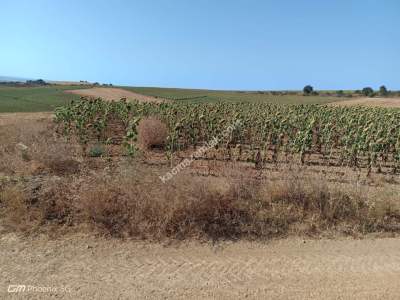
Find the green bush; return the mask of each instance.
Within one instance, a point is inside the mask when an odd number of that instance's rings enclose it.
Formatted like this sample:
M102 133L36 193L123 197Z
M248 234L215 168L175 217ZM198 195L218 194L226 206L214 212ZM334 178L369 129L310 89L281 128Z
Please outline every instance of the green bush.
M104 151L105 152L103 147L99 145L96 145L92 147L89 152L89 156L92 157L100 157L104 155Z

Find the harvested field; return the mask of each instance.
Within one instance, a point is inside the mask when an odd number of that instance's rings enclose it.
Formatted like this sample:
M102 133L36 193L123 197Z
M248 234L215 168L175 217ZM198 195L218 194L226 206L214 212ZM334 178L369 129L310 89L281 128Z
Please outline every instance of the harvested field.
M330 103L330 105L337 106L358 106L377 107L398 108L400 108L400 98L361 98L357 99L349 100L334 102L335 103Z
M109 101L114 100L118 100L122 98L126 98L128 100L137 100L141 102L161 102L165 101L161 98L157 98L152 96L148 96L118 88L91 88L87 89L69 90L64 92L74 94L95 98L101 98Z

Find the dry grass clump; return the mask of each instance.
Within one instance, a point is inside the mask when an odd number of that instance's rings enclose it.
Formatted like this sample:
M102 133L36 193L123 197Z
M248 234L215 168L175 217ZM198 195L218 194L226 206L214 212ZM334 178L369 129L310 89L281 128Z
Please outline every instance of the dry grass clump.
M168 136L168 132L167 127L161 120L155 117L148 117L141 120L138 125L138 140L139 144L142 149L160 148L164 146L166 142Z
M224 238L235 238L249 232L248 226L252 221L250 206L255 204L250 202L246 205L241 204L243 189L233 186L224 192L210 187L211 181L197 180L193 181L181 180L178 185L164 185L156 178L146 184L136 185L129 184L126 179L118 178L119 186L114 182L100 180L92 188L82 191L80 206L83 218L95 227L108 234L119 236L133 236L141 238L152 238L161 239L166 237L180 239L191 237L205 237L213 239Z
M105 231L114 236L120 236L126 233L127 225L129 224L134 202L130 203L128 195L122 192L121 189L115 186L111 186L104 181L104 184L98 185L84 191L79 206L81 210L83 220L95 225L100 231Z
M27 175L36 174L43 172L48 172L59 175L76 173L79 169L79 163L73 158L76 151L73 145L53 135L51 126L55 126L49 121L36 122L34 121L27 122L22 120L18 125L12 126L5 126L0 128L0 137L1 141L0 148L0 172L7 174Z
M21 188L21 187L15 185L11 187L10 186L2 187L0 191L0 205L1 211L0 216L5 219L6 223L9 225L18 225L19 229L25 230L24 225L30 223L30 212L28 211L28 207L25 202L25 196Z
M47 182L42 185L29 185L25 186L21 183L14 185L5 186L0 189L0 203L1 211L0 215L5 222L9 227L29 233L33 233L45 225L72 225L76 211L72 200L68 182Z
M86 224L99 233L117 237L131 237L141 239L217 239L264 239L295 234L317 235L326 232L336 232L353 235L374 232L400 232L400 211L398 195L380 200L370 198L359 189L345 189L341 186L332 186L314 179L309 180L294 176L275 182L256 180L245 180L225 179L223 183L215 179L195 177L178 177L168 184L164 184L154 175L147 175L147 178L120 174L109 178L101 176L56 184L48 184L33 193L14 189L2 191L1 200L10 220L16 224L23 224L26 229L29 222L37 225L50 224L75 225Z
M37 161L41 164L51 173L57 175L66 175L78 173L80 169L80 164L74 157L74 147L70 145L70 144L60 140L55 141L51 141L52 143L48 145L44 145L41 143L34 145L33 151L32 158Z

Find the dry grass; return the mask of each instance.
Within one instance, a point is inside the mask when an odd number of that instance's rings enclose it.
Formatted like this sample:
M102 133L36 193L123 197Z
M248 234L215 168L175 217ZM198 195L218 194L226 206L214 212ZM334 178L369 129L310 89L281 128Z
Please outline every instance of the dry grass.
M59 175L72 174L79 171L79 164L74 157L76 153L76 148L70 143L53 135L53 125L50 121L46 120L40 122L22 121L16 126L6 126L0 127L0 138L2 142L0 145L0 173L23 175L29 175L47 172Z
M21 183L14 185L9 185L0 189L0 203L1 211L0 215L6 226L27 233L36 233L40 231L48 231L45 225L72 225L74 212L69 187L67 182L59 182L50 181L44 182L39 185L31 185L25 186Z
M24 226L31 223L30 219L31 214L28 210L28 206L25 202L26 197L21 188L22 187L12 186L0 189L0 203L1 211L0 216L5 219L6 223L9 225L14 226L22 230L27 230Z
M307 180L298 175L290 174L279 182L274 182L251 180L246 181L226 178L222 182L214 179L183 176L167 185L163 184L154 174L139 178L135 175L128 176L122 173L111 177L98 176L90 178L81 178L76 182L65 180L57 184L47 182L38 192L27 189L23 190L13 187L5 188L1 194L1 202L9 223L16 228L29 231L42 225L73 225L86 224L98 233L118 237L130 237L140 239L208 239L212 240L227 239L265 239L290 235L318 235L328 232L355 235L373 232L400 232L400 211L398 195L389 196L382 199L370 199L362 189L344 189L338 186L331 186L314 178Z
M142 149L160 148L164 146L168 135L168 131L166 125L162 121L155 117L150 117L142 119L139 123L138 128L138 142Z

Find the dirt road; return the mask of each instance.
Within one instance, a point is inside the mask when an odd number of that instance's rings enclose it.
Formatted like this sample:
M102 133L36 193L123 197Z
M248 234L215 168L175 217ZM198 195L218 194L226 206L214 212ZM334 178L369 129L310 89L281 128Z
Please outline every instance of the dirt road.
M65 90L66 93L78 94L78 95L91 97L100 98L107 100L118 100L122 98L125 98L129 100L136 100L146 102L163 102L164 100L160 98L157 98L136 93L122 89L118 88L87 88L89 89Z
M85 236L71 236L56 240L49 240L45 238L21 238L12 233L3 233L0 237L0 299L18 296L33 299L45 299L51 297L63 299L186 299L198 298L211 299L258 298L283 299L398 299L400 291L400 239L330 240L315 240L289 239L264 243L242 242L213 245L195 244L165 245L102 239ZM25 292L7 293L9 285L25 285Z

